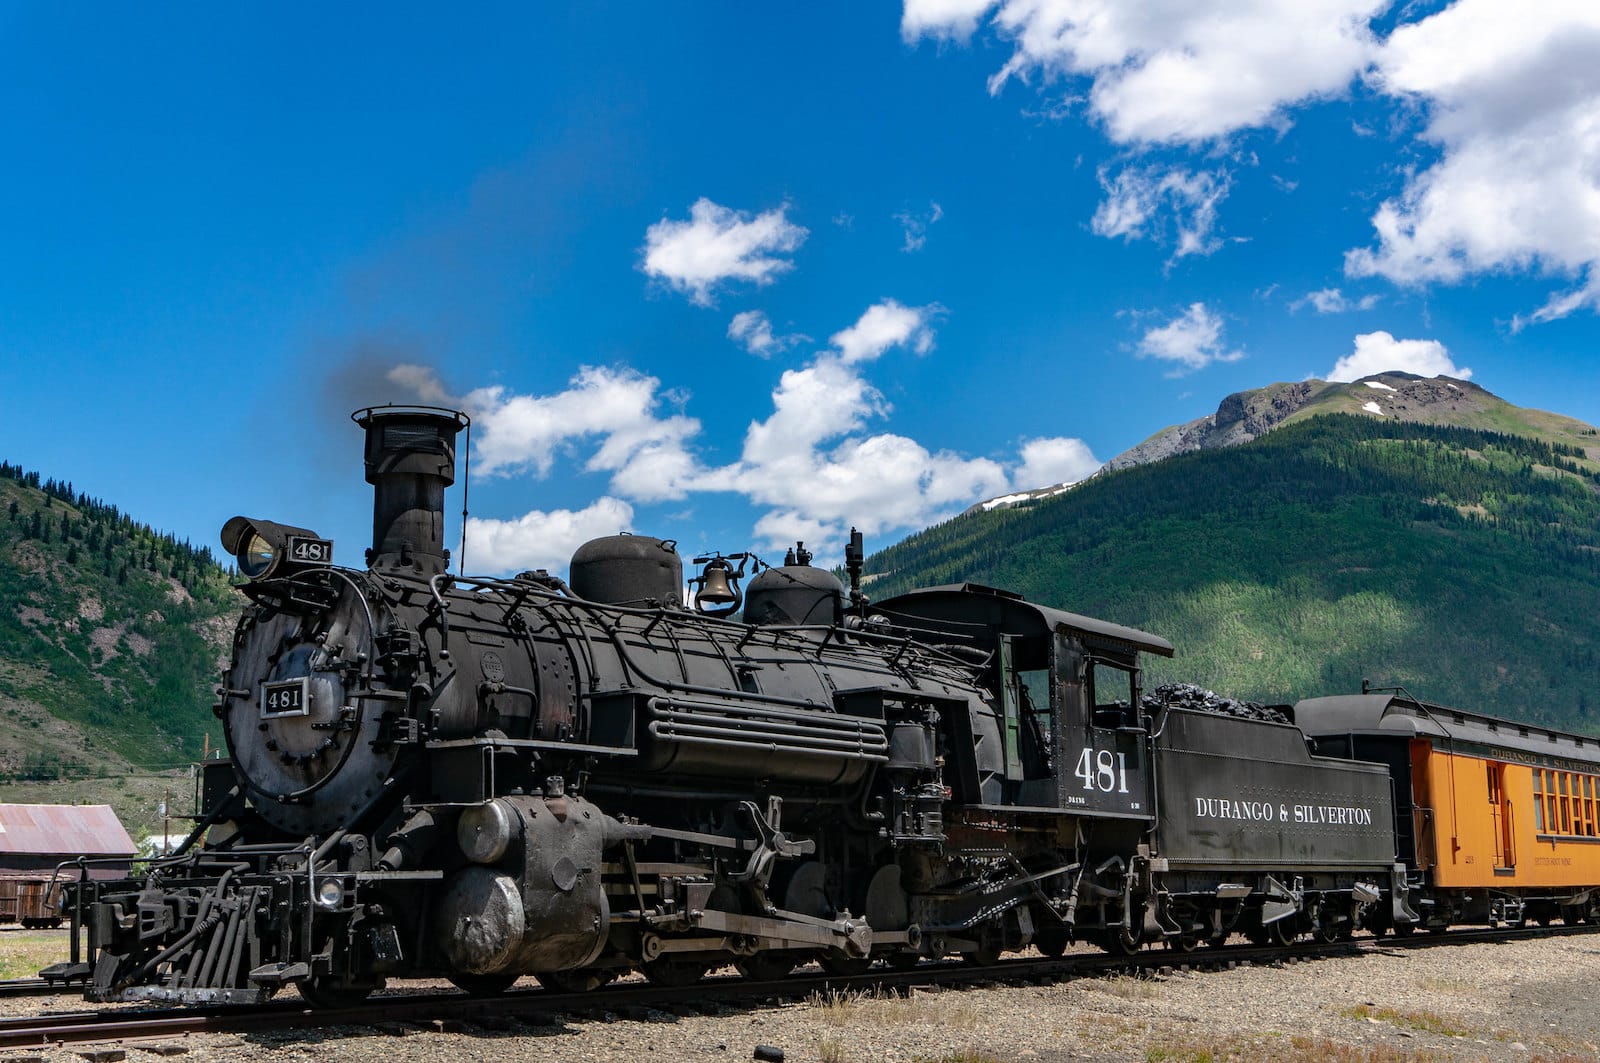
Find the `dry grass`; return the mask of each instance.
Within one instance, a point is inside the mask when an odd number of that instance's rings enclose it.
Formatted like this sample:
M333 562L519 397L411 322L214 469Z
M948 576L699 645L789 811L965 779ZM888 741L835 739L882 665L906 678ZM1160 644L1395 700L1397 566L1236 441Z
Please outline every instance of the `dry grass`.
M1474 988L1470 982L1459 978L1441 975L1423 975L1419 981L1419 986L1432 992L1458 995L1471 992Z
M1552 1058L1536 1053L1530 1059L1530 1063L1575 1063L1580 1060L1590 1061L1600 1058L1600 1046L1582 1039L1557 1033L1541 1035L1542 1047L1547 1050L1556 1053Z
M1391 1024L1404 1029L1450 1037L1477 1036L1482 1032L1456 1023L1452 1020L1428 1011L1403 1012L1393 1008L1378 1008L1363 1004L1341 1010L1341 1014L1349 1018L1372 1020Z
M976 1029L991 1020L992 1016L983 1009L974 993L930 993L913 990L908 996L882 991L847 991L831 990L824 994L812 994L808 1002L824 1023L840 1027L861 1024L877 1026L933 1025L953 1029Z
M1100 992L1126 1000L1150 1000L1162 994L1158 984L1150 980L1126 974L1120 974L1109 977L1086 980L1082 983L1085 988Z
M34 978L42 968L68 959L70 945L67 932L60 930L43 930L39 931L0 931L0 979Z
M1006 1063L1005 1059L974 1049L947 1051L933 1055L918 1055L911 1057L912 1063ZM832 1035L824 1035L817 1040L817 1053L820 1063L853 1063L853 1058L840 1038Z
M1438 1058L1434 1053L1423 1051L1414 1052L1388 1046L1353 1046L1325 1038L1269 1036L1263 1039L1231 1038L1219 1041L1183 1040L1152 1045L1145 1054L1149 1063L1275 1063L1428 1063Z
M848 1063L849 1058L840 1039L831 1035L824 1035L818 1039L817 1045L818 1057L821 1063Z

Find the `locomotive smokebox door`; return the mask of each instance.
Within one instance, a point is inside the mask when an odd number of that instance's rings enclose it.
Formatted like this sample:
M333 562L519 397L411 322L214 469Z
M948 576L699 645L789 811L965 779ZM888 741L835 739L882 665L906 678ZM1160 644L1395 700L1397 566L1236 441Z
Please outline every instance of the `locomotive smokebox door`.
M1133 650L1056 633L1055 681L1059 712L1054 744L1061 807L1105 815L1153 818L1155 814L1149 781L1148 722L1141 709L1137 654Z

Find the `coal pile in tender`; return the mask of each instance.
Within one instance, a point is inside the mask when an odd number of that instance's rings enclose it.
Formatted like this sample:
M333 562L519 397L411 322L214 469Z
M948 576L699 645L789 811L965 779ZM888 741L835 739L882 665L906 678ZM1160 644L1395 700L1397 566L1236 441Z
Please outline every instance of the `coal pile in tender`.
M1267 722L1282 723L1290 722L1286 715L1278 709L1259 703L1226 697L1191 683L1170 683L1159 686L1141 698L1141 704L1147 713L1154 714L1165 708L1178 708Z

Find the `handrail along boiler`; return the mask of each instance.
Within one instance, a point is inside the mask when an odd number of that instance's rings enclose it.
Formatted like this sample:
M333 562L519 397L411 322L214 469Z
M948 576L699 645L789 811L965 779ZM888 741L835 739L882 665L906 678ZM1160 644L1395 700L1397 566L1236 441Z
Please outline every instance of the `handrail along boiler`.
M851 587L811 564L802 544L775 568L741 555L705 557L698 601L683 602L683 568L672 542L622 534L587 543L572 560L570 585L541 571L506 579L450 575L443 508L465 415L430 407L377 407L358 412L374 499L374 539L365 570L332 565L332 544L305 528L239 517L224 526L224 546L238 558L246 604L217 702L230 758L204 762L198 827L187 845L134 879L78 884L70 909L89 932L86 961L91 999L254 1002L291 983L314 1005L349 1003L396 976L445 976L470 992L498 991L525 974L562 989L592 988L631 968L663 984L683 984L731 961L750 977L773 978L812 958L839 972L959 953L980 964L1028 944L1057 955L1076 937L1119 951L1162 939L1184 948L1237 931L1282 937L1415 922L1404 868L1395 863L1392 795L1382 766L1313 756L1297 728L1146 705L1139 656L1173 653L1165 639L970 583L926 589L870 604L860 590L860 536L846 553ZM727 614L748 560L755 563L738 621Z

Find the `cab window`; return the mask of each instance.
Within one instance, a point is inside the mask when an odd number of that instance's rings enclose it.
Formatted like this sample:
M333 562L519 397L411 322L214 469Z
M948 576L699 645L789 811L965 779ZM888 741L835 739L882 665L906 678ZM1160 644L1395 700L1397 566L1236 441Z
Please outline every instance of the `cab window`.
M1088 670L1088 700L1091 707L1094 726L1107 729L1140 726L1141 714L1134 698L1136 673L1107 661L1091 658Z

